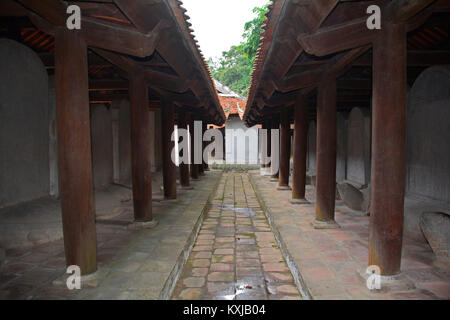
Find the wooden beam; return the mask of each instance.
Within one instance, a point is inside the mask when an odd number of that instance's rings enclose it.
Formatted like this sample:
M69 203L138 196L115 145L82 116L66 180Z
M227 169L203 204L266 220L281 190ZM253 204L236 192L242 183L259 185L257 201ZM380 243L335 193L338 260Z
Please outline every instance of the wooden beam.
M303 88L309 87L309 86L317 84L320 80L323 74L323 70L319 69L315 71L304 72L298 75L294 75L282 80L276 84L276 90L283 92L287 92L297 90Z
M393 23L401 23L405 22L418 13L427 7L431 4L437 0L394 0L389 3L383 11L382 16L384 20L389 21Z
M132 0L134 1L126 0L115 0L113 1L116 5L125 15L133 24L140 32L147 32L154 27L155 20L152 15L157 15L159 11L152 9L156 5L161 4L162 1L158 0ZM151 14L149 15L149 11Z
M155 91L159 92L159 94L175 104L181 106L188 106L194 108L192 109L197 109L201 107L200 103L195 96L190 93L173 93L165 91L163 93L161 90L155 89Z
M353 61L362 55L371 48L370 44L366 46L355 48L338 56L328 63L327 67L327 71L328 75L331 75L336 78L347 71L351 66Z
M0 2L0 16L8 16L10 17L15 16L19 17L24 16L26 16L27 12L27 10L21 5L11 0L3 0L1 1Z
M127 90L127 92L129 88L129 84L128 81L120 80L91 80L89 83L89 91L102 91L123 90Z
M369 30L367 27L367 15L360 18L354 19L343 23L322 28L313 33L309 34L304 33L297 36L297 40L306 52L318 56L323 56L373 43L376 38L381 32L380 30ZM382 8L382 17L384 22L392 21L396 23L406 22L426 8L436 0L394 0ZM415 19L423 23L428 16L433 12L431 10L420 19ZM409 28L416 28L419 24L413 22Z
M135 30L99 21L95 19L82 17L81 22L81 29L79 32L89 46L113 51L138 57L145 57L149 56L153 53L158 42L162 31L171 25L165 20L160 20L150 32L146 33L139 32ZM65 5L58 0L19 0L24 6L43 18L54 27L65 27L67 14ZM47 25L32 15L33 22L37 22L38 26L48 33L54 34L54 30Z
M137 67L137 63L133 61L122 55L115 53L111 51L95 48L91 49L97 54L124 71L128 73L132 73L136 71Z
M88 46L117 52L143 58L152 55L160 38L162 30L166 28L167 24L163 21L160 21L154 29L149 33L145 34L126 28L124 28L101 22L88 18L82 18L82 27L80 31L82 35L86 40Z
M302 46L307 53L319 56L323 56L357 47L363 46L372 43L375 38L379 34L379 30L368 30L366 23L367 17L358 19L338 25L333 26L320 29L314 34L302 34L298 35L297 40Z
M62 26L66 24L67 15L66 11L66 7L61 1L57 0L18 0L23 6L44 18L50 23L55 26Z
M450 51L443 50L435 51L417 50L412 51L407 51L407 63L408 67L427 67L431 66L438 65L450 64ZM368 53L355 60L352 66L362 66L367 67L372 66L373 58L372 53Z
M151 87L158 87L170 91L178 93L183 93L189 90L189 87L180 77L168 74L146 69L144 73L146 77L148 86Z

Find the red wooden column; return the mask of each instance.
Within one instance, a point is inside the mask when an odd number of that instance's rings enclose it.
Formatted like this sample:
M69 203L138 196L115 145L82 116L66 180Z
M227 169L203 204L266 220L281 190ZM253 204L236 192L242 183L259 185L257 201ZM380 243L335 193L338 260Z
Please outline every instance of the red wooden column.
M182 189L193 189L190 185L190 179L189 164L185 163L180 163L179 167L180 175L180 182ZM179 111L178 116L178 128L181 129L187 130L186 113L183 111ZM183 151L189 153L189 150L185 150Z
M172 135L174 131L174 124L175 126L174 117L174 106L171 101L163 100L162 111L162 130L163 174L164 195L165 199L172 200L177 198L176 173L176 166L172 159L172 151L175 147L174 141L172 141Z
M336 95L336 79L332 78L327 78L319 85L318 90L317 121L317 161L316 194L316 220L313 225L317 228L336 228L339 226L334 222L335 214L336 173L337 116Z
M269 164L263 162L267 161L268 152L267 149L268 143L266 140L266 146L263 146L266 148L265 151L262 145L261 146L260 154L261 168L260 173L261 175L265 175L269 166ZM268 131L268 126L267 122L263 122L262 125L262 130L265 130L266 132L266 139L269 139L268 134L268 133L270 129Z
M134 210L134 217L137 222L147 222L152 221L152 182L151 159L150 147L151 145L151 130L153 129L150 125L150 116L148 90L145 78L142 73L130 74L129 85L129 91L131 111L131 137L132 159L133 194Z
M190 147L190 157L191 161L190 168L190 176L193 181L198 180L199 180L199 169L198 165L196 165L194 161L195 160L194 149L195 151L195 146L194 125L194 121L189 113L188 115L187 113L187 123L189 124L190 142L191 142Z
M58 136L59 169L61 197L62 217L66 261L67 265L76 265L80 267L82 275L87 275L93 273L97 270L95 212L93 193L93 186L90 131L90 117L88 89L88 75L87 46L77 33L61 29L57 31L56 38L55 67L55 77Z
M304 96L300 95L294 107L294 136L293 159L292 189L292 198L291 203L299 204L306 203L305 196L306 174L306 163L307 141L307 132L306 109L306 104Z
M290 170L290 162L291 140L290 128L289 113L288 108L284 107L280 114L280 153L279 157L280 161L279 166L279 177L278 190L290 190L289 184Z
M271 163L270 163L272 149L271 151L272 144L271 146L271 136L272 122L270 121L268 121L266 126L267 130L267 155L269 162L269 163L266 164L266 175L270 175L271 173Z
M277 156L279 157L279 153L278 151L278 155L271 150L271 167L270 165L271 173L271 181L274 182L278 182L279 174L279 160L278 158L278 167L277 169L274 165L274 157ZM279 120L277 119L273 119L271 125L272 123L272 129L278 129L279 131ZM274 148L279 147L279 145L277 146L271 144L271 148L274 147ZM272 139L272 134L271 136L271 141Z
M382 275L394 275L400 272L401 259L405 182L406 109L406 31L404 25L396 25L385 23L379 38L374 42L373 64L372 157L371 205L369 250L369 265L375 265L380 267Z

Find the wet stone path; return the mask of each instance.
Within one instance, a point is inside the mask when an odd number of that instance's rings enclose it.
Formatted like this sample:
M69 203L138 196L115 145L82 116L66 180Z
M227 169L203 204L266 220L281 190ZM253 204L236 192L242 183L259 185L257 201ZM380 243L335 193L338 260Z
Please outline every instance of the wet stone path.
M301 299L301 297L264 214L258 203L255 193L250 183L248 175L244 173L224 173L211 207L204 221L200 232L191 254L184 268L175 288L172 299L191 300L256 300Z

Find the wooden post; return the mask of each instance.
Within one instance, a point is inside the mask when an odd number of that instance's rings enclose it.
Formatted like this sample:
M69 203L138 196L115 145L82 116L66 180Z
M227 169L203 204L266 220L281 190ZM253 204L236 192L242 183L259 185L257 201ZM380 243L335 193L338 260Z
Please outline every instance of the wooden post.
M400 272L401 260L405 182L406 111L406 30L404 25L397 25L385 23L379 38L374 42L373 65L373 75L372 164L370 232L369 245L369 265L375 265L380 267L382 275L395 275Z
M290 170L290 151L291 140L290 129L289 112L287 107L284 107L280 114L280 138L279 173L279 177L278 190L290 190L289 184Z
M162 136L163 175L164 195L165 199L173 200L177 198L176 173L176 166L172 159L172 151L175 147L174 141L172 141L172 135L174 131L174 107L171 101L162 100Z
M274 182L278 182L279 174L279 168L276 168L274 165L274 157L277 156L279 157L279 151L278 154L272 152L272 147L276 147L271 144L270 143L271 151L271 168L270 166L271 172L271 181ZM279 131L279 120L275 119L273 119L271 123L272 125L272 129L278 129ZM271 134L271 138L272 140L272 136ZM279 164L279 160L278 158L278 162Z
M272 122L270 121L269 120L266 126L267 130L267 156L269 161L266 165L266 169L267 173L265 174L270 175L271 173L271 165L270 161L271 157L271 136Z
M180 163L179 167L180 175L180 183L182 188L185 189L192 189L192 187L190 187L190 181L189 164L185 163ZM178 116L178 128L181 129L187 130L186 113L183 111L179 111ZM184 150L184 152L188 152L189 154L189 150Z
M135 220L139 222L147 222L152 221L152 187L151 154L150 150L152 133L151 135L150 116L148 90L146 84L146 80L143 73L130 74L129 85L129 91L131 111L131 132L132 164L133 190L134 214Z
M55 81L58 133L58 146L61 206L66 262L68 266L75 265L80 267L82 276L94 273L97 269L96 244L95 205L94 207L90 125L90 117L88 89L88 74L87 47L84 41L79 37L78 33L60 29L56 34L55 71Z
M328 78L321 83L318 88L317 123L317 166L316 189L316 220L314 224L316 228L335 228L339 226L334 222L335 215L336 172L337 117L336 94L336 80L333 78Z
M195 146L194 125L194 121L189 113L188 115L187 113L187 121L189 125L190 141L191 142L190 147L190 158L191 156L190 173L191 179L194 181L199 179L199 169L198 165L195 164Z
M294 132L293 163L292 186L292 203L308 203L305 199L306 171L307 136L306 106L304 95L300 95L294 107Z
M226 134L225 127L221 128L220 130L224 139L223 140L223 160L225 164L226 158L226 151L227 153L226 146Z

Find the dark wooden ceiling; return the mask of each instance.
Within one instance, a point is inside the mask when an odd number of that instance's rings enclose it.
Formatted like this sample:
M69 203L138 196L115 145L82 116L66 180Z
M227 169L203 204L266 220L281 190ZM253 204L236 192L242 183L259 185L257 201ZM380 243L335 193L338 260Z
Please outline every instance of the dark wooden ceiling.
M370 108L372 93L372 59L371 40L367 35L366 20L368 16L366 10L369 4L377 4L384 8L400 4L403 0L381 1L341 1L275 0L269 11L254 68L245 117L247 124L252 125L272 119L278 119L281 108L292 108L299 94L306 94L309 108L309 120L316 118L316 86L325 74L334 74L337 79L337 103L338 111L347 112L355 107ZM449 36L450 10L450 1L420 1L415 3L424 3L407 22L409 31L406 38L408 51L408 83L410 87L426 67L450 63L450 40Z
M50 75L54 72L55 29L64 26L67 15L65 10L68 5L75 4L81 8L82 16L82 33L88 43L89 49L88 55L91 98L91 103L112 101L114 99L128 97L128 76L137 71L146 73L150 90L151 106L158 108L160 100L164 97L171 99L177 107L192 112L195 117L221 126L225 119L209 69L193 35L186 11L181 5L181 1L167 0L62 1L58 0L0 0L0 36L17 40L34 50L41 58Z

